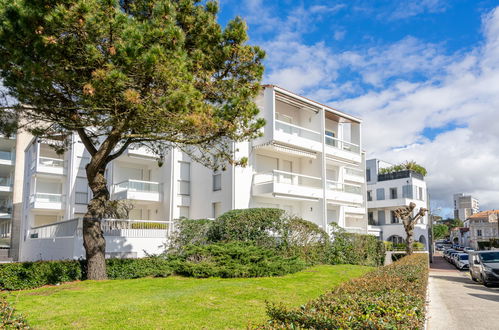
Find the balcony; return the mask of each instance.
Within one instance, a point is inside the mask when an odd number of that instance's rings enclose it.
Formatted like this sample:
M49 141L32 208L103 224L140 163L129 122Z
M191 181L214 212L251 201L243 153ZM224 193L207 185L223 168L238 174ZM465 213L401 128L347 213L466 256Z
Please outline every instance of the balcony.
M141 146L134 146L127 149L127 154L129 157L145 159L145 160L154 161L159 157L150 151L150 150L145 147Z
M40 156L38 159L37 167L36 171L39 172L53 174L63 175L64 173L64 168L65 162L63 159L57 158L46 157Z
M316 200L322 197L322 180L317 177L310 176L294 173L275 170L268 172L255 174L253 180L253 187L252 192L253 196L270 197L282 197L284 198L294 196L299 199L308 200Z
M331 155L335 157L345 159L357 163L361 162L360 146L351 142L346 141L330 136L326 136L325 139L326 149L325 147L326 154Z
M327 199L333 201L343 202L357 204L362 204L363 202L362 188L360 185L348 184L343 183L329 180L327 180Z
M289 145L294 145L303 148L313 150L317 152L322 152L321 133L305 128L278 120L275 120L275 125L274 140L279 141L285 143Z
M0 204L0 219L10 219L12 216L12 206L4 202L1 206Z
M365 179L364 178L364 172L363 170L346 167L344 171L344 180L349 181L357 182L360 183L364 183Z
M13 153L9 151L0 151L0 165L7 165L9 166L14 165L13 157Z
M10 177L0 177L0 192L12 192L12 182Z
M129 179L131 180L126 180L114 185L113 188L113 192L114 198L119 199L126 199L143 201L156 202L161 202L162 199L160 186L162 185L157 182L135 180Z
M32 209L41 209L58 210L62 210L64 201L64 195L60 194L48 193L36 193L30 196L30 205Z

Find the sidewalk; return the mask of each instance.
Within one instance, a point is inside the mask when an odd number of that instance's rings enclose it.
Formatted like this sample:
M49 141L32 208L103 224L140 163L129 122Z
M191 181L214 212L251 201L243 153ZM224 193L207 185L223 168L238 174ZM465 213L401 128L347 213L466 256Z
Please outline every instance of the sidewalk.
M487 288L480 284L476 283L471 280L467 271L461 271L457 270L450 264L445 261L442 256L434 256L434 262L430 265L429 288L429 304L428 315L429 319L428 326L429 330L452 329L499 329L499 288Z

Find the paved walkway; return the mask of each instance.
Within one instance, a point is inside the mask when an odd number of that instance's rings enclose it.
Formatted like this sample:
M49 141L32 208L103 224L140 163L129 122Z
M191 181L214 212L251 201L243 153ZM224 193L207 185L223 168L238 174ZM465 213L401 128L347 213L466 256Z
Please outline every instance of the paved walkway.
M459 271L450 264L445 261L442 256L435 256L430 268L429 287L429 317L428 326L429 330L452 329L499 329L499 288L487 288L481 284L473 282L470 277L468 271Z

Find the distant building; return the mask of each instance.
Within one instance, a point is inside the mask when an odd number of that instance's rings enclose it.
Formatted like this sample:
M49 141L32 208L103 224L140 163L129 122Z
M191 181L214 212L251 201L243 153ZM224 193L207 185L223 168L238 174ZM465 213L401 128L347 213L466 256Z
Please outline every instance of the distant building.
M368 209L368 233L377 236L382 240L389 241L396 243L404 243L406 238L405 231L402 222L394 215L394 210L400 207L407 206L413 201L416 205L415 213L422 207L428 208L428 196L424 176L417 172L410 170L399 171L385 174L381 174L379 170L393 165L377 159L366 160L367 203ZM427 249L429 219L427 213L416 225L414 231L414 240L423 243Z
M464 227L456 227L451 230L450 235L450 240L451 240L453 244L458 244L467 247L469 246L470 231L469 233L470 228Z
M499 228L498 224L499 214L499 210L492 210L490 211L486 211L480 212L469 217L465 222L465 226L469 228L469 245L473 248L477 250L479 249L479 242L487 242L491 239L499 239Z
M453 198L454 202L454 218L461 219L459 220L465 221L469 217L479 212L479 201L475 198L470 195L467 196L462 193L457 193L459 194L454 194Z

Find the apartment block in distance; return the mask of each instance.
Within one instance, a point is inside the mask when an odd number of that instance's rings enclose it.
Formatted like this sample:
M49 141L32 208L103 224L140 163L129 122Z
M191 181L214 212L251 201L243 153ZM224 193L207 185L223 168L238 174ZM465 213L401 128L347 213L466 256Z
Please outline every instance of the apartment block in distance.
M479 201L475 198L469 195L465 195L462 193L457 193L459 194L454 194L453 198L454 206L454 217L463 221L467 220L471 216L479 212Z
M421 207L428 208L428 197L426 185L424 178L421 174L410 170L401 171L384 174L380 174L380 169L391 167L392 164L376 159L371 159L366 161L367 191L367 201L368 213L369 233L378 236L380 240L390 241L394 243L404 243L406 238L405 230L402 223L395 215L394 210L400 207L407 206L412 202L416 203L415 214ZM429 219L427 214L415 225L414 235L414 239L424 244L427 249Z
M144 148L131 148L109 165L106 174L112 199L127 200L134 206L127 219L106 219L101 222L106 240L106 253L108 257L140 257L148 253L161 252L172 227L172 220L180 218L215 218L228 210L261 207L275 207L315 223L328 232L333 222L350 232L367 233L365 163L361 140L361 121L354 117L272 85L264 87L255 101L260 109L260 114L266 121L262 136L250 142L234 143L232 147L236 158L248 157L247 167L230 166L224 171L213 171L194 161L178 149L169 149L163 166L159 167L155 157ZM71 147L64 155L57 155L47 144L55 142L33 138L25 150L23 205L21 227L21 260L71 259L84 257L81 233L82 219L91 196L83 170L90 159L78 137L69 136Z

